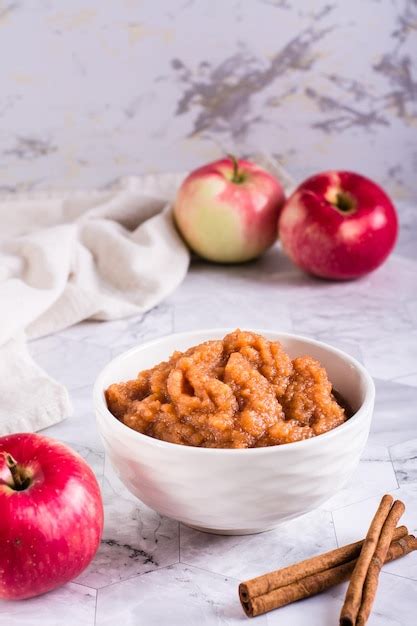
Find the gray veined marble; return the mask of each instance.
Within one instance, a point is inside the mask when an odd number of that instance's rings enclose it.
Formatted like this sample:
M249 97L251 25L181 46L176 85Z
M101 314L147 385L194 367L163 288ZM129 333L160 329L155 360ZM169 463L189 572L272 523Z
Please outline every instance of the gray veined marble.
M272 531L255 535L228 537L203 533L181 525L180 540L180 554L181 562L241 580L247 579L310 557L315 554L327 551L337 547L331 514L325 511L315 511L292 521L284 523Z
M371 438L363 453L358 467L351 479L337 494L320 507L325 510L333 511L351 504L362 501L377 494L383 495L387 491L398 489L398 481L391 457L389 449L385 447L373 444Z
M417 373L407 375L398 377L394 379L396 382L402 384L416 387L417 385Z
M303 332L324 339L328 336L334 336L347 341L352 340L360 343L367 356L370 347L376 343L380 346L381 329L388 339L395 333L396 337L400 334L406 334L413 331L413 323L403 304L393 301L392 297L380 297L371 291L361 293L354 282L342 289L329 289L321 294L311 292L309 296L298 298L298 306L293 312L294 328L296 332ZM331 307L327 306L330 298L335 298ZM369 282L364 278L363 283Z
M73 413L71 417L59 423L44 430L43 434L65 441L71 445L86 447L99 451L103 451L103 446L95 425L95 417L92 410L92 392L91 385L78 387L72 391L70 395L73 408Z
M100 484L102 483L102 479L104 472L104 465L105 463L104 452L93 447L88 447L85 445L81 445L71 442L66 442L69 447L80 455L86 461L93 471ZM49 429L45 429L45 431Z
M415 64L416 12L415 2L368 1L352 0L348 2L265 0L222 2L172 0L164 5L147 0L135 2L64 0L58 6L48 0L41 0L35 9L27 2L8 2L0 9L1 57L14 60L5 69L0 98L2 175L1 188L6 191L47 186L72 187L100 185L126 173L189 169L231 150L246 154L261 150L279 159L298 180L316 171L332 168L357 170L382 183L397 200L410 199L415 194L417 83ZM411 240L404 236L402 244L414 256Z
M136 626L140 624L148 626L158 626L165 624L172 626L195 625L200 624L206 626L232 626L243 623L246 618L237 603L237 581L223 576L208 573L200 569L181 564L177 564L164 569L99 590L98 594L96 622L97 626L112 626L117 623L122 623L128 626ZM257 620L261 626L270 624L264 615Z
M36 362L52 376L71 390L92 385L99 370L111 359L111 349L104 346L94 345L87 342L75 341L56 334L30 343L29 349Z
M138 613L146 617L144 624L159 624L161 619L197 619L207 624L233 624L246 619L237 602L237 582L362 537L382 493L389 492L407 502L405 521L411 530L416 529L417 509L416 465L417 407L417 367L413 358L404 357L404 348L413 350L416 306L415 262L395 256L378 271L354 283L329 283L309 278L292 266L277 246L256 263L227 268L195 262L183 284L167 301L148 315L109 323L87 322L31 344L34 355L51 375L68 383L75 411L69 419L44 431L70 444L93 466L102 487L105 511L105 527L102 545L94 562L73 584L35 601L42 615L51 616L55 602L63 602L74 593L85 593L75 613L68 612L64 626L79 618L94 626L92 610L98 588L96 625L111 624L121 619L136 626ZM106 459L103 473L103 449L96 432L91 396L91 380L109 357L136 344L170 332L205 326L259 326L309 334L340 347L369 364L375 362L387 379L376 379L376 405L369 441L352 481L318 510L269 532L246 537L220 537L201 533L159 516L136 500L120 482ZM298 624L307 609L314 625L334 624L340 606L343 586L316 598L284 608L261 619L264 624ZM409 598L417 582L417 563L415 554L384 567L383 585L390 587L391 578L397 586L398 597L403 598L401 623L410 626L405 619L412 609ZM33 626L20 604L0 603L0 612L21 626ZM371 619L394 624L388 592L377 597L378 610ZM166 590L163 600L154 602L162 588ZM398 365L410 374L398 377Z
M59 332L59 336L66 340L74 340L95 346L105 347L111 351L113 357L135 345L172 332L173 328L173 310L168 302L163 302L149 312L129 318L112 321L105 324L95 321L87 321Z
M105 509L105 517L104 532L99 550L91 565L78 577L77 582L93 588L100 588L179 562L179 526L177 522L160 516L155 512L133 498L110 470L105 473L103 484L103 497Z
M372 375L378 378L389 380L394 379L407 379L412 376L415 372L417 360L417 330L412 329L407 332L397 332L389 336L388 335L378 339L373 345L368 345L364 358L364 362Z
M36 9L25 1L0 3L0 55L10 61L4 68L0 98L1 191L93 187L130 173L188 170L231 151L241 154L263 153L280 161L296 182L313 173L330 168L359 170L383 185L397 204L401 228L396 251L380 269L356 282L334 283L312 279L296 269L277 245L256 262L235 267L221 267L194 260L183 286L147 315L107 323L87 322L29 344L33 356L50 375L68 386L75 413L68 420L43 431L71 445L91 464L102 487L105 507L105 532L98 556L78 580L42 597L23 602L0 602L0 622L13 626L56 626L58 615L62 626L149 626L193 624L225 626L247 622L237 600L238 581L363 537L381 494L388 491L406 502L405 524L417 532L417 213L415 209L417 149L416 3L405 0L340 1L238 0L228 2L196 0L100 2L39 0ZM218 537L199 533L160 516L137 501L118 480L107 461L95 427L91 393L94 377L108 360L128 348L167 333L206 326L238 326L304 333L342 348L364 363L376 380L376 405L369 441L354 477L343 489L317 511L260 536ZM413 626L417 607L417 557L415 553L384 567L369 626ZM264 626L301 626L307 618L310 626L330 626L336 624L345 588L344 584L310 600L291 605L255 620Z
M410 485L417 488L417 439L413 439L396 445L390 448L390 453L393 465L399 485L404 486Z
M97 594L96 590L72 582L62 587L45 595L23 601L7 602L0 602L0 622L12 626L57 626L57 620L67 626L94 626L95 618Z
M403 522L416 532L417 508L416 456L417 418L417 366L412 358L403 358L407 350L414 350L416 286L415 261L394 255L380 270L354 283L330 283L307 277L289 263L277 246L255 263L228 268L195 262L180 289L149 315L109 323L87 322L31 344L34 354L50 374L68 383L75 411L69 419L44 431L66 442L79 451L93 467L102 486L105 509L105 528L102 545L93 563L74 583L34 601L46 623L53 618L57 601L64 603L76 593L83 599L67 613L63 626L70 626L78 619L92 626L124 621L136 626L139 614L147 626L169 619L169 624L198 621L210 626L235 624L246 620L237 600L238 581L280 567L362 537L382 494L388 492L406 501L407 511ZM301 332L327 341L384 370L376 381L376 403L369 441L355 475L343 489L318 510L265 534L242 537L225 537L206 535L161 517L133 498L116 476L105 456L96 432L91 395L91 381L110 355L167 332L205 326L233 326L238 324ZM417 580L417 555L412 555L385 566L374 614L368 623L411 626L407 619L415 610L412 600ZM343 585L306 602L296 603L260 619L261 624L299 626L307 609L312 624L323 626L335 624L343 595ZM33 626L24 604L0 603L0 613L20 626ZM393 597L401 598L398 622L394 622ZM398 366L409 374L398 377ZM97 592L96 622L93 609ZM395 583L396 596L390 593Z
M402 385L397 382L384 381L376 379L376 398L374 416L371 424L370 439L371 442L389 446L399 443L405 442L416 437L417 431L417 386Z

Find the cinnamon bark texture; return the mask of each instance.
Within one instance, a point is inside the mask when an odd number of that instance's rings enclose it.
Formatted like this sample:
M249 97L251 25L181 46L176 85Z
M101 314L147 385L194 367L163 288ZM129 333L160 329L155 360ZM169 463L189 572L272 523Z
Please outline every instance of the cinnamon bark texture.
M398 521L405 511L405 507L403 502L397 500L394 502L386 521L383 526L380 538L374 554L371 560L364 585L361 604L356 622L357 626L364 626L370 614L375 597L377 589L380 571L385 561L396 525Z
M357 558L361 551L364 540L361 540L311 558L285 568L265 574L242 583L239 588L240 598L255 597L260 596L268 593L278 588L284 587L301 579L324 571ZM408 535L408 530L404 525L395 530L394 540L397 540Z
M352 574L340 617L340 626L363 626L368 618L376 592L380 570L385 560L398 521L405 510L405 505L400 501L396 501L393 505L393 497L386 494L382 499L368 531L354 570Z
M259 577L242 583L239 587L239 594L243 609L249 617L254 617L298 600L312 596L349 579L354 569L363 544L363 541L345 546L294 565ZM412 535L408 535L407 528L403 526L396 529L393 537L393 541L386 556L386 562L396 559L417 549L417 541Z

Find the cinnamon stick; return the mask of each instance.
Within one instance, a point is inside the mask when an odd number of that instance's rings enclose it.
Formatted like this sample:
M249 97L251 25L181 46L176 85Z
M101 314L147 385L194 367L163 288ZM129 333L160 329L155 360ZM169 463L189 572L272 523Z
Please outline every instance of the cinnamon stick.
M390 512L393 503L393 499L391 495L384 495L374 516L364 541L361 552L358 558L357 563L351 577L350 583L345 598L340 617L340 626L353 626L355 625L361 603L363 587L372 557L373 556L378 543L383 526Z
M239 589L239 593L242 601L269 593L275 589L289 585L303 578L316 574L357 558L360 553L364 540L361 540L305 560L297 564L256 577L240 584ZM397 540L407 535L409 530L404 526L395 529L393 540Z
M356 626L364 626L370 614L375 597L379 578L380 571L384 563L392 538L394 530L398 521L406 509L403 502L396 500L393 505L381 531L380 539L370 562L363 589L361 603L356 622Z
M298 579L284 586L273 589L267 593L257 596L248 596L240 594L241 604L247 616L254 617L263 614L269 611L286 605L295 601L310 597L349 579L358 560L354 559ZM391 544L386 556L385 562L392 561L417 549L417 539L411 535L402 536L402 527L396 530L401 531L399 539Z

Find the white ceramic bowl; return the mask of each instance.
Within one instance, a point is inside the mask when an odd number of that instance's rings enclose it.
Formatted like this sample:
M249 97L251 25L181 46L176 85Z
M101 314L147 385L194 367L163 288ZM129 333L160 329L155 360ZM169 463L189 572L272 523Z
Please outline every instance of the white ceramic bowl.
M112 360L100 373L94 386L94 400L98 426L109 460L127 488L147 505L160 513L199 529L222 534L248 534L270 529L282 522L309 512L334 495L352 476L367 440L373 411L375 391L372 379L362 365L346 353L318 341L295 335L259 330L255 331L273 340L279 340L292 357L308 354L316 358L324 365L334 386L356 412L347 422L331 431L311 439L278 446L248 449L213 449L184 446L158 440L134 431L117 420L108 410L103 391L112 383L134 378L140 370L151 367L168 358L174 350L183 350L204 341L223 337L231 329L212 329L170 335L136 347Z

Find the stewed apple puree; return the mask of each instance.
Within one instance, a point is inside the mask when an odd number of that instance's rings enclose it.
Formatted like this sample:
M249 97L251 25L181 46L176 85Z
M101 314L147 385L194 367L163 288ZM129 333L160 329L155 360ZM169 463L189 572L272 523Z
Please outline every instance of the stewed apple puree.
M311 356L301 356L291 360L280 343L251 332L236 330L220 340L207 341L184 352L175 352L168 361L163 362L151 369L140 372L135 380L110 385L105 394L109 409L116 418L132 429L164 441L191 446L215 448L245 448L271 446L303 440L325 433L341 424L348 418L347 411L336 399L324 368Z

